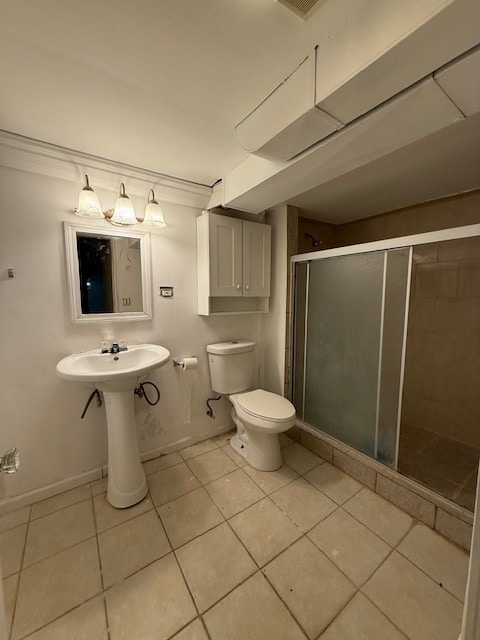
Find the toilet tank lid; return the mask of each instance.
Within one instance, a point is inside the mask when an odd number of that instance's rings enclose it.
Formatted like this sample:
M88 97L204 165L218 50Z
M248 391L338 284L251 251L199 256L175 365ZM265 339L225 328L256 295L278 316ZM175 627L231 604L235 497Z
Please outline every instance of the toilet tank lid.
M231 354L247 352L251 351L255 349L255 342L251 341L243 340L234 340L213 344L207 345L206 349L208 353L220 355L227 355Z

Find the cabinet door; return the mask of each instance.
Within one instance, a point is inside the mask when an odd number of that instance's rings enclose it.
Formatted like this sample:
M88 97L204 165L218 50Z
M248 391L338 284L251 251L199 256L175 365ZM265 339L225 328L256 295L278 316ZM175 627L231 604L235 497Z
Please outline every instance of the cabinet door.
M227 297L242 296L242 221L240 220L216 214L210 214L210 295Z
M271 246L271 227L267 225L243 221L243 295L253 297L265 297L270 295Z

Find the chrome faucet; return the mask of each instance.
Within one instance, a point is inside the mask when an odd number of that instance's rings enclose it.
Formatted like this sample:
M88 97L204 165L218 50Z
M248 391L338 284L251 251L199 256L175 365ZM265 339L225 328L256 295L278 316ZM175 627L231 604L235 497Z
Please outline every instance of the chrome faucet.
M119 341L113 341L110 346L108 341L102 341L101 352L103 354L116 354L122 351L126 351L128 349L126 345L126 340L121 340Z

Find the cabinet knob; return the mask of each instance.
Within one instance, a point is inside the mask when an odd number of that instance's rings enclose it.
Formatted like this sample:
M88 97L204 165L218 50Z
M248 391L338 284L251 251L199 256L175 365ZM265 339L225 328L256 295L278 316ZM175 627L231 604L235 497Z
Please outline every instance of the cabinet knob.
M241 289L241 285L239 284L237 284L236 287L236 289L239 289L237 290Z
M250 289L250 285L245 285L245 289L248 290Z

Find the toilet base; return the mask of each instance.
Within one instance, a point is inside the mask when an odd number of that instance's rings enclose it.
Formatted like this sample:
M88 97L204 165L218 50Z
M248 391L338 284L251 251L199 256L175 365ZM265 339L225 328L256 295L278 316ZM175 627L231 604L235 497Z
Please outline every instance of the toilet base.
M282 466L282 458L278 436L277 434L265 434L254 431L247 431L243 429L243 434L239 434L237 427L237 433L230 439L230 444L235 451L245 459L250 466L262 471L274 471Z

